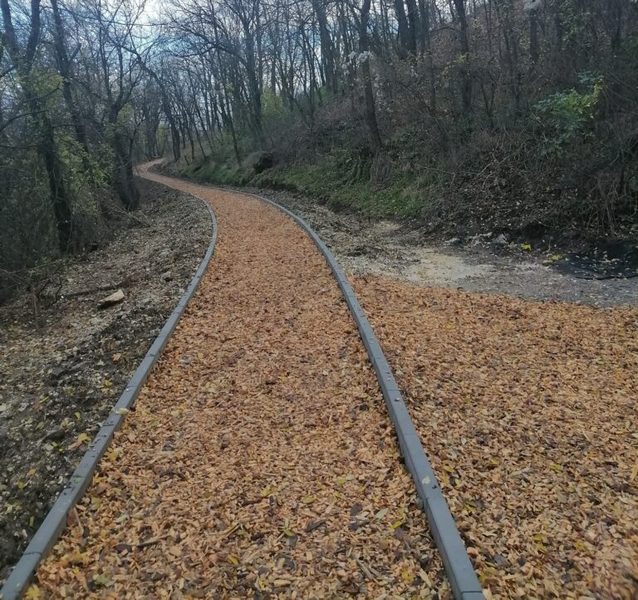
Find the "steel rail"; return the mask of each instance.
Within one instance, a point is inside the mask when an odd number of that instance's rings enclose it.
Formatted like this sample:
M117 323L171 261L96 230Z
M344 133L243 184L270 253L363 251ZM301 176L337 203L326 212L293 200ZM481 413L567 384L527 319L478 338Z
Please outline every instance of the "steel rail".
M131 378L126 387L85 453L66 486L56 500L17 563L11 571L0 591L0 600L16 600L22 596L31 582L41 560L47 555L58 539L65 526L68 514L85 492L100 461L111 441L115 432L121 425L126 415L133 406L153 367L161 355L178 322L198 287L213 256L216 244L218 228L216 218L208 202L202 200L209 212L211 220L211 241L189 285Z
M374 369L389 413L392 419L405 463L412 477L436 545L440 553L454 597L458 600L484 600L483 591L468 556L459 532L419 438L389 364L383 353L381 346L345 274L332 253L314 230L301 218L276 202L256 194L234 192L256 198L280 210L298 224L313 241L324 257L342 292ZM61 493L7 579L0 593L1 600L14 600L21 597L34 575L38 565L54 545L65 526L68 513L84 493L101 458L128 411L133 405L152 368L161 354L178 321L199 285L214 252L218 232L215 216L209 204L205 202L211 216L213 231L211 242L189 286L131 379L111 413L94 439L71 478L69 484Z
M441 556L455 600L485 600L482 587L474 570L459 532L430 462L426 455L388 361L347 277L330 250L315 231L301 218L285 207L265 197L253 193L239 192L245 195L254 197L273 206L294 220L306 233L322 253L342 292L374 369L389 413L393 422L404 460L413 480L435 542Z

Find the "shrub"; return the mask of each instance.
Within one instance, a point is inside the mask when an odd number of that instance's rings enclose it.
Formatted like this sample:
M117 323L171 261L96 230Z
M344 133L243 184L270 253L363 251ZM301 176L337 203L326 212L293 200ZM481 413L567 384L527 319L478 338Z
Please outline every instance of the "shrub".
M591 139L592 135L591 127L593 124L596 110L603 88L603 78L594 76L590 73L582 73L579 77L579 81L583 86L587 86L587 91L580 92L573 88L568 91L555 93L536 103L534 107L533 117L541 127L543 138L542 151L544 155L551 157L563 157L567 146L580 139Z

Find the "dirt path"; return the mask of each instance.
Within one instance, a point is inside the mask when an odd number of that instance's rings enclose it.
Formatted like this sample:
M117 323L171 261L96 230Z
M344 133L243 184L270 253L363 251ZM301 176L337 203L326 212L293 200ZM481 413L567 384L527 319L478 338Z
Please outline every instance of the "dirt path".
M273 593L299 598L340 597L355 594L371 597L447 597L447 585L421 510L415 505L412 483L403 468L378 386L338 288L314 245L291 220L257 200L152 175L153 179L210 200L220 221L217 250L207 274L122 430L118 434L83 501L74 512L72 524L38 572L37 585L53 596L172 597L266 597Z

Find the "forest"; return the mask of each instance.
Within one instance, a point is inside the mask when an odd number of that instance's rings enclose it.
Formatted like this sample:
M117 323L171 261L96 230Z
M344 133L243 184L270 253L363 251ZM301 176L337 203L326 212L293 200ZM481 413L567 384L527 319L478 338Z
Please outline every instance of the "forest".
M97 247L108 235L114 213L136 209L139 199L133 164L154 157L168 157L167 170L213 183L293 190L336 209L352 210L373 218L390 217L415 221L424 231L459 236L488 232L528 240L616 237L635 238L638 211L638 3L628 0L177 0L167 4L128 0L1 0L0 95L0 286L4 296L28 279L29 270L59 255Z
M0 0L0 595L5 600L52 598L417 598L421 599L638 598L638 71L638 0Z

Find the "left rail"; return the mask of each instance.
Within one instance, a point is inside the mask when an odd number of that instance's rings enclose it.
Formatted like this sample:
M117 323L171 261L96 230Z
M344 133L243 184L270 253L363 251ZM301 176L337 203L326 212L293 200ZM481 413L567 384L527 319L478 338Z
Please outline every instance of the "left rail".
M196 291L213 256L216 244L218 230L216 216L207 201L202 200L209 212L211 219L211 241L189 285L126 386L120 397L87 450L66 486L56 500L17 563L13 568L0 591L0 600L16 600L22 596L31 582L40 562L49 552L65 527L68 514L85 492L100 461L111 441L115 432L121 425L127 413L133 406L153 367L161 355L178 322Z

